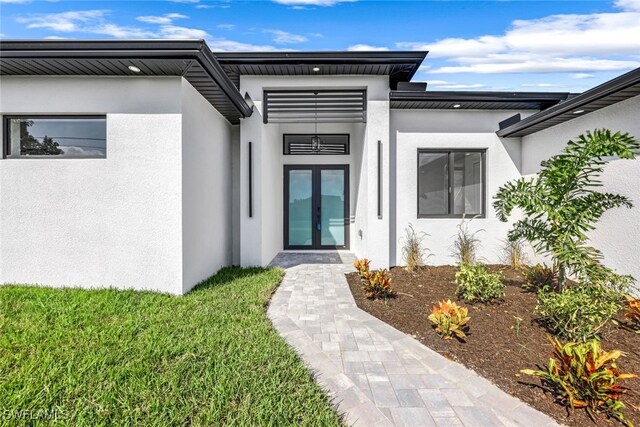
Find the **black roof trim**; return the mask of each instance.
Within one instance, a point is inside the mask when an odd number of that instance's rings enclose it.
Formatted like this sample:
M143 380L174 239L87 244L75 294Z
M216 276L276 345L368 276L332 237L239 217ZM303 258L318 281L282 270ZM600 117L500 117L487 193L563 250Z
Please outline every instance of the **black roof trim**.
M531 109L540 110L550 107L569 98L572 94L564 92L508 92L486 91L427 91L418 92L408 91L390 91L391 109L445 109L454 108L453 105L460 105L455 108L464 109L509 110Z
M575 96L546 110L530 116L512 125L497 131L497 135L501 137L525 136L584 115L629 98L640 95L640 67ZM574 114L574 111L584 110L584 114Z
M391 79L391 86L395 87L396 83L402 81L410 81L418 70L428 52L424 51L308 51L304 52L222 52L214 54L229 76L250 74L257 75L301 75L305 74L295 67L325 66L331 70L321 69L317 75L332 74L388 74ZM363 67L373 67L387 67L382 72L377 68L375 73L362 72Z
M96 60L107 59L154 60L177 60L196 61L219 88L237 111L241 117L249 117L252 113L252 109L224 71L209 48L203 40L46 40L2 40L0 44L0 60L45 60L68 59ZM186 75L189 67L181 74Z

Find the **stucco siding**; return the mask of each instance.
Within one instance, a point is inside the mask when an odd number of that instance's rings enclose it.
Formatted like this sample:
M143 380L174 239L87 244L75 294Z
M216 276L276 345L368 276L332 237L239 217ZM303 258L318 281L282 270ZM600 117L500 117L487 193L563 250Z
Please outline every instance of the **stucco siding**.
M603 186L598 191L618 193L628 196L634 203L634 209L619 208L606 212L596 226L596 230L590 233L592 244L603 252L605 264L621 273L632 275L640 281L640 257L639 252L640 230L640 160L613 160L606 167L602 178ZM640 95L564 123L522 138L523 175L536 174L540 168L540 162L561 151L568 141L587 131L597 128L607 128L613 131L627 132L640 140Z
M439 265L453 264L456 260L450 255L460 219L434 218L418 218L417 211L417 157L418 149L486 149L486 217L473 219L468 227L472 232L478 231L480 240L479 257L485 262L498 262L503 238L505 240L510 224L499 222L491 205L493 196L501 185L520 176L520 143L518 139L502 139L496 136L495 131L499 122L516 113L511 111L431 111L391 110L391 143L395 150L395 162L392 173L395 177L394 187L396 212L392 215L391 250L392 255L391 264L403 265L401 250L406 227L411 223L417 232L428 234L423 243L432 255L428 260L428 264Z
M52 286L108 287L148 289L177 293L182 291L181 247L181 130L180 100L181 82L179 78L123 78L3 77L0 82L0 111L4 114L107 114L107 155L105 159L0 159L0 283L42 284Z
M185 293L198 283L212 275L222 267L232 263L232 147L232 127L186 80L182 80L182 233L183 289Z

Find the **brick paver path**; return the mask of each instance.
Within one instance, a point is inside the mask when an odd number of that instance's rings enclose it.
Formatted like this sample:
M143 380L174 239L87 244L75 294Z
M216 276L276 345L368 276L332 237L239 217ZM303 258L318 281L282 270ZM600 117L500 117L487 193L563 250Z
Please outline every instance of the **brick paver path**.
M338 411L343 413L348 424L361 426L532 426L539 427L557 425L554 420L504 392L488 381L460 364L448 360L407 335L357 308L344 276L345 272L353 271L351 264L354 259L352 254L304 254L282 253L271 263L286 268L286 276L271 300L268 314L277 330L297 352L314 373L317 381L330 395Z

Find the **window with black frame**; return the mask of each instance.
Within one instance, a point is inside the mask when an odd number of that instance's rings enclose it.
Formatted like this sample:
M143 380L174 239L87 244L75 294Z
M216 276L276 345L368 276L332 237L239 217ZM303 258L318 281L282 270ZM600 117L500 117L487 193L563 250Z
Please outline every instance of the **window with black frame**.
M4 158L106 158L106 116L10 116L5 118L5 125Z
M418 218L452 218L480 216L484 218L485 212L485 150L427 150L419 149L418 154Z

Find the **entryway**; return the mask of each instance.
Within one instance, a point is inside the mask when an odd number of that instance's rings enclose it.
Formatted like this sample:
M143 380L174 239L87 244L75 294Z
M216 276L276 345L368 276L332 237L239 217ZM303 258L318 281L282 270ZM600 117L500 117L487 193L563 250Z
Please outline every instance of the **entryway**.
M349 165L284 165L284 249L349 249Z

